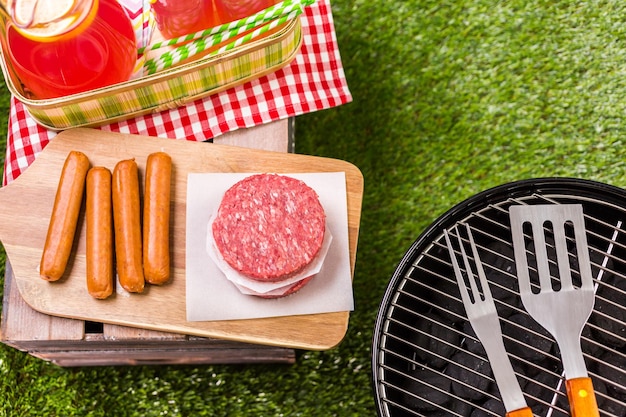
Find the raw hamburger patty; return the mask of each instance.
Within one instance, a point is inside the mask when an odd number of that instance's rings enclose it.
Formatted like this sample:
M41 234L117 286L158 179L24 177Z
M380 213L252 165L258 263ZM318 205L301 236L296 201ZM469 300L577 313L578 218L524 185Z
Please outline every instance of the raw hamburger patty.
M248 177L234 185L226 191L212 225L212 230L216 246L228 264L237 271L253 279L264 281L279 281L297 273L310 263L318 253L324 240L325 224L325 214L316 192L302 181L287 176L272 174L259 174Z

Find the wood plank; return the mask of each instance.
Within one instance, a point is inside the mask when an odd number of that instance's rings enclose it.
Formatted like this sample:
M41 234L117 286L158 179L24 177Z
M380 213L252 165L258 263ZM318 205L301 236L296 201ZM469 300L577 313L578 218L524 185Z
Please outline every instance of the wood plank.
M79 320L63 318L40 313L29 307L20 294L16 284L10 262L5 263L5 281L3 301L2 319L0 323L0 340L9 345L22 349L21 342L38 341L61 340L77 341L84 339L84 322Z
M213 143L223 145L239 146L254 149L265 150L285 153L294 151L293 128L294 118L281 120L271 123L260 125L245 129L241 129L229 132L213 139Z
M294 351L290 349L272 348L268 347L258 348L226 348L210 347L202 349L191 349L186 347L180 348L145 350L140 349L118 350L100 350L94 349L77 351L72 350L49 352L51 351L34 351L30 353L34 356L52 362L60 366L67 367L85 366L158 365L168 364L181 365L216 364L256 364L271 363L294 364L296 359Z
M139 341L146 340L157 340L161 342L166 341L187 341L188 339L186 335L174 333L125 326L113 325L104 323L102 336L105 338L103 339L116 341L123 340Z

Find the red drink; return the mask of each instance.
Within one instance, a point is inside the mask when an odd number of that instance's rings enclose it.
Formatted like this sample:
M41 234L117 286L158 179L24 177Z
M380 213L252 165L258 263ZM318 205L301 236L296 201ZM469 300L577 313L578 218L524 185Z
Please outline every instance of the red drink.
M127 80L131 75L137 59L137 51L135 35L129 18L120 4L115 0L94 0L91 7L96 8L96 13L91 13L84 22L67 32L47 38L43 35L24 35L10 23L7 29L8 54L13 68L26 90L30 92L38 99L54 98L95 89Z
M166 39L170 39L204 30L215 26L216 22L214 18L213 3L211 0L156 0L152 5L158 27L161 33Z

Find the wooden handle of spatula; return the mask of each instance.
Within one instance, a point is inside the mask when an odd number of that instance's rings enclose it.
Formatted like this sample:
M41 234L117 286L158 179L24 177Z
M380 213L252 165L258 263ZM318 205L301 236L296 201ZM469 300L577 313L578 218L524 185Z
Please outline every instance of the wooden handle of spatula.
M599 413L593 386L591 378L587 377L568 379L566 382L567 395L569 400L571 415L573 417L598 417Z
M526 407L506 413L506 417L533 417L533 413L529 407Z

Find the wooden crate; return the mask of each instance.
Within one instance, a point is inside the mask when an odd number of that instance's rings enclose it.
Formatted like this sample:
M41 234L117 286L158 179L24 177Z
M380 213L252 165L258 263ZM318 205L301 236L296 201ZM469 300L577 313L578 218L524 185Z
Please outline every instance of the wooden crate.
M0 342L63 367L82 366L168 364L190 364L295 363L295 351L291 349L175 334L50 316L33 310L24 302L14 281L10 263L6 262L6 267L2 313L0 321ZM232 132L215 139L216 143L283 152L293 152L293 118L255 127Z

